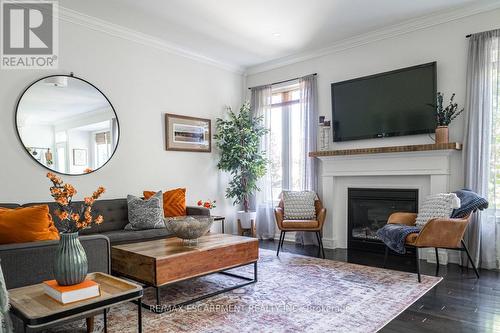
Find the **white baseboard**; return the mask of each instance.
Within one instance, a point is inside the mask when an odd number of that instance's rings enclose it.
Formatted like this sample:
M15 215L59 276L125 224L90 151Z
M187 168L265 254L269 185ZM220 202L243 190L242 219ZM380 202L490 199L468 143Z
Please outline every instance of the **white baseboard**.
M336 243L334 239L327 238L323 238L323 245L325 249L335 249L335 243ZM295 243L295 232L287 232L285 235L285 241ZM275 241L279 241L280 237L280 234L275 234L274 239Z
M448 265L446 264L451 263L460 264L460 251L440 249L438 253L440 265ZM426 260L427 262L435 264L436 262L435 252L434 248L425 248L420 251L420 258Z
M448 265L446 264L451 263L460 264L460 251L448 250L443 249L439 249L439 257L440 265ZM434 264L436 263L435 252L434 248L426 248L420 250L420 258ZM323 238L323 245L325 249L333 249L337 248L336 244L336 240L331 238ZM295 243L295 232L290 232L285 234L285 242ZM280 234L275 234L274 240L278 242L280 238Z

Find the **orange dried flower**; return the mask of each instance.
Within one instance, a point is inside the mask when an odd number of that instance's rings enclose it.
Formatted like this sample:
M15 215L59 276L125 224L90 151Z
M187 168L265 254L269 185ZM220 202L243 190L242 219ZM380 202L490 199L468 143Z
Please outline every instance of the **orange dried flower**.
M51 187L50 190L51 194L54 195L60 195L62 191L58 188L54 187Z
M60 220L64 220L68 219L69 215L68 212L64 211L59 211L59 212L58 216Z
M105 188L101 186L93 193L93 198L96 199L100 197L102 193L106 192L105 191Z
M58 197L55 201L59 204L63 206L69 205L67 204L69 203L67 198L62 196L60 197Z
M104 222L104 219L102 215L98 215L94 220L95 223L99 225L100 224Z
M92 205L94 203L95 199L92 197L85 197L84 200L85 204L88 206Z
M71 232L90 227L93 223L100 224L104 222L104 219L102 215L93 218L92 213L92 206L99 197L105 192L105 188L101 186L90 196L84 198L84 205L80 205L79 207L73 207L72 199L77 193L77 191L72 184L64 184L62 179L51 172L47 173L47 177L52 181L53 185L50 189L50 192L56 203L58 203L60 208L54 211L56 216L58 216L61 221L67 220L67 231ZM82 217L81 213L81 209L84 209ZM88 168L88 172L93 171Z
M70 184L65 184L64 187L66 194L71 197L74 196L77 192L75 188Z

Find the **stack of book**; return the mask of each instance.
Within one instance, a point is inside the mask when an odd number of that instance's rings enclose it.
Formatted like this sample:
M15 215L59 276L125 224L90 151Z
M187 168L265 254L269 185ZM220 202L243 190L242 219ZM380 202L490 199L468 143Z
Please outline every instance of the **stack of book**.
M76 285L66 286L59 286L56 280L51 280L49 281L44 281L44 290L47 295L59 302L63 304L66 304L83 300L95 297L100 296L100 289L99 284L94 281L90 280L86 280L81 283Z

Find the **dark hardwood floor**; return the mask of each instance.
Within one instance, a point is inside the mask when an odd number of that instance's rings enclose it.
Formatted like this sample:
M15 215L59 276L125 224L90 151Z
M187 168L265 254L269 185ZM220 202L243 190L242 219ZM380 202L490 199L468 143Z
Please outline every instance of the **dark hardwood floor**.
M500 332L500 272L480 269L480 279L476 279L472 269L462 268L456 264L440 265L439 274L444 279L435 287L383 328L380 332L436 332L440 333L477 332ZM362 252L363 251L348 251L344 249L325 249L325 254L327 259L349 262L378 267L383 267L383 254ZM387 268L415 272L414 260L392 254L389 258ZM318 256L318 246L302 246L291 243L285 243L283 251L312 256ZM435 275L436 265L421 261L421 273L429 275ZM262 248L275 250L278 242L272 241L261 241L260 246Z

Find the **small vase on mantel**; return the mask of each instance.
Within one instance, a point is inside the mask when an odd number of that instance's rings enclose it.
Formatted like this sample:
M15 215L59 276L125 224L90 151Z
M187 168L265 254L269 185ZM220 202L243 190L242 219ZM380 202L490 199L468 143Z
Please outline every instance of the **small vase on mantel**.
M435 131L435 143L437 144L441 144L448 143L449 141L449 130L448 126L438 126Z
M74 285L83 282L87 276L88 268L88 263L85 251L78 237L78 232L74 232L72 233L61 233L60 236L61 236L55 258L53 271L55 279L59 285L64 286Z

